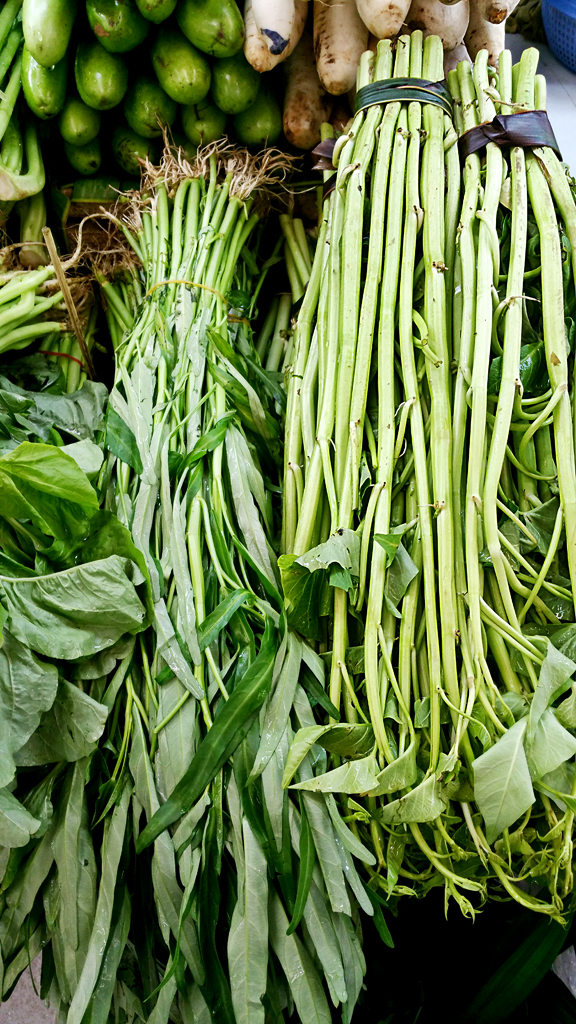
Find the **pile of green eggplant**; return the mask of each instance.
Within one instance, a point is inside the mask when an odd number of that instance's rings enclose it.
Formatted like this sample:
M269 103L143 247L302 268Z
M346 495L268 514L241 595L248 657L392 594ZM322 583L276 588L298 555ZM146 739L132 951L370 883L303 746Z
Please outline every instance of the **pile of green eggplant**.
M244 24L235 0L159 0L91 0L79 7L74 0L24 0L12 0L4 10L14 10L15 32L23 33L23 47L17 51L14 67L21 61L22 88L28 107L39 118L54 121L58 128L54 144L77 175L93 175L113 159L127 174L139 174L139 159L149 157L153 162L159 155L158 142L167 128L190 155L202 146L228 134L241 144L257 147L276 142L281 134L282 116L276 98L243 55Z

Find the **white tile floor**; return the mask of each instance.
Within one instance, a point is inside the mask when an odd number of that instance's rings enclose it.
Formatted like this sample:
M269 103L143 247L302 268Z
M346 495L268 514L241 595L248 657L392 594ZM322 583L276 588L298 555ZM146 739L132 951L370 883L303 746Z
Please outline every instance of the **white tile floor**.
M531 44L537 46L541 55L538 71L546 75L548 85L547 92L547 110L564 160L576 176L576 75L567 69L556 59L547 46L540 44ZM53 1024L54 1017L36 996L28 972L22 978L13 995L0 1009L0 1024ZM565 954L557 972L576 995L576 957L572 949ZM508 35L507 44L516 62L527 44L520 36Z

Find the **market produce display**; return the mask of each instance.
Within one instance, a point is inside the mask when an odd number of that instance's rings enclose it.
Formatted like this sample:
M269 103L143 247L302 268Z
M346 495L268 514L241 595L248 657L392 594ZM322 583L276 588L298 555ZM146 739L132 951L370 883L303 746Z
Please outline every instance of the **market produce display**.
M471 919L489 903L509 901L549 929L533 935L551 964L571 916L576 737L576 446L572 379L576 313L576 187L560 161L545 115L546 86L532 49L514 67L502 39L511 3L479 0L401 4L249 0L243 14L234 0L87 0L8 0L0 12L0 195L6 240L0 275L0 998L6 999L33 958L42 951L41 991L61 1024L270 1024L359 1020L367 1009L365 952L377 936L382 964L407 897L443 890L445 906ZM82 207L98 171L131 174L113 207ZM42 152L51 186L78 175L78 208L89 220L73 229L62 212L77 190L46 189ZM507 992L509 1008L519 1004L535 970ZM493 996L482 994L461 1013L470 1021ZM73 248L59 258L48 221ZM315 172L298 173L305 150L314 150Z

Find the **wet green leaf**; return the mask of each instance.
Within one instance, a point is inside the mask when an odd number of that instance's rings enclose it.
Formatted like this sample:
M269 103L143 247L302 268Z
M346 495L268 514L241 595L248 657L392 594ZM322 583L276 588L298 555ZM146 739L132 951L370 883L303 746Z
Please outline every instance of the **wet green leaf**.
M524 740L528 724L526 719L522 719L513 726L490 748L473 762L475 799L485 820L487 842L492 843L504 829L509 827L525 812L535 799L524 747Z

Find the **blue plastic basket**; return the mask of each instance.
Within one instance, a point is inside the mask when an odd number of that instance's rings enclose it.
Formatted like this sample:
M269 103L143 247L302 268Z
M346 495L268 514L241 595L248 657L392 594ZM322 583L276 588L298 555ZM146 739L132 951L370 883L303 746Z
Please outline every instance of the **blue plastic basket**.
M560 61L572 71L576 73L576 0L542 0L542 16L549 46L552 51Z

